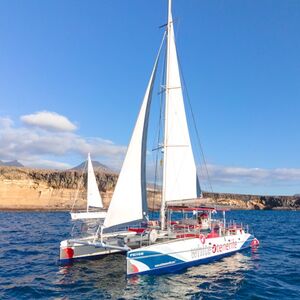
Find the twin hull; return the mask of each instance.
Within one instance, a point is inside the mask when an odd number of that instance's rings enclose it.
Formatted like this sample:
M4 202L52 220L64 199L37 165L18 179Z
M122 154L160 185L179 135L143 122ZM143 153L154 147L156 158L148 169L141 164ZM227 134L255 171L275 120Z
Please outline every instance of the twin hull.
M152 245L127 252L127 275L143 274L152 273L152 274L176 271L185 268L214 260L246 248L250 247L254 238L252 235L243 232L237 235L226 236L211 238L205 240L197 238L185 238Z
M71 261L79 259L94 258L107 255L109 254L126 252L127 248L126 249L125 244L132 249L140 247L141 237L135 233L137 232L123 231L112 233L104 234L103 237L104 244L102 244L101 239L93 235L86 237L76 238L62 241L60 244L60 260L63 264L65 262L67 263Z
M74 240L65 240L61 242L60 247L60 262L65 263L67 263L77 259L82 259L95 258L97 257L115 253L121 252L120 250L112 249L107 249L102 247L98 247L94 245L91 245L78 243ZM83 239L80 241L83 241L88 242L93 240L91 239Z

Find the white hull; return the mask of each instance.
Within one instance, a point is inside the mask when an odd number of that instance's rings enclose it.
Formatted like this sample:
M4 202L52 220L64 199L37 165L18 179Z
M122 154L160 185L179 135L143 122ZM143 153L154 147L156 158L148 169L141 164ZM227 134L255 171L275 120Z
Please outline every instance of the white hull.
M86 242L86 244L79 243L74 240L65 240L60 243L60 261L63 262L70 262L74 260L74 259L89 258L94 258L98 256L102 256L115 253L122 252L122 251L115 249L107 249L90 244L88 244L88 242L92 242L92 238L87 238L89 239L82 239L79 241Z
M62 241L60 244L60 262L70 262L74 260L81 259L93 258L106 255L117 253L125 252L129 250L127 244L132 248L139 247L141 238L140 236L137 236L135 232L125 231L121 232L115 232L111 233L103 234L103 239L98 238L93 235L86 237L81 237ZM126 244L123 242L126 241Z
M127 252L127 275L143 274L150 273L155 274L175 271L199 264L208 262L222 257L241 250L250 247L254 237L251 235L243 231L238 234L206 239L206 240L198 238L187 238L172 240L165 242L144 247Z
M102 211L98 212L84 212L70 213L71 215L71 219L74 220L91 219L105 219L107 212L105 211Z

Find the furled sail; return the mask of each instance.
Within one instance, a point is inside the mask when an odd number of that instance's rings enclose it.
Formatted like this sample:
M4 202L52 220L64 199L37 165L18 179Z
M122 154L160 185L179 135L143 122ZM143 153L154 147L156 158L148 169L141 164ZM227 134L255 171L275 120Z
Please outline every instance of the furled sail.
M168 34L167 49L166 93L165 116L164 156L163 194L163 201L166 202L175 200L190 199L199 197L200 191L194 158L192 150L184 105L178 62L171 9L171 4L169 4Z
M146 156L147 134L149 116L153 85L155 78L156 70L161 47L160 47L148 85L144 97L143 101L127 151L123 164L115 189L107 214L104 224L104 227L110 227L144 219L147 214L146 173Z
M87 170L88 168L87 177L87 209L88 211L89 207L94 207L103 208L103 205L96 180L95 175L92 164L90 156L90 154L88 154L88 163Z

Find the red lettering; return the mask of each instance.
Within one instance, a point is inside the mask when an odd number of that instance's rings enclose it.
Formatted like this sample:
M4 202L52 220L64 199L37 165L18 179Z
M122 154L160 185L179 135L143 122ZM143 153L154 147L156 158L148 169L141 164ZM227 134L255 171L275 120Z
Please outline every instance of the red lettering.
M212 252L215 253L216 251L216 247L215 243L212 247Z

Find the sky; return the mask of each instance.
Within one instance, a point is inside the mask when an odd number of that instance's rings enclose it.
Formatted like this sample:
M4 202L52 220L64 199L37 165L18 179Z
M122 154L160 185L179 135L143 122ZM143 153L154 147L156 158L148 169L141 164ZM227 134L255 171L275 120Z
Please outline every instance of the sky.
M164 29L159 27L167 22L167 0L99 0L80 1L54 0L50 1L28 0L1 0L0 5L0 160L7 161L17 159L26 166L63 169L78 165L90 151L93 158L117 170L121 167ZM279 195L289 195L300 193L300 140L299 136L300 96L300 0L173 0L173 14L179 59L204 153L211 185L214 191L221 192ZM199 177L203 188L208 190L207 178ZM197 163L201 163L198 150L194 150ZM149 138L154 140L155 130L149 130ZM191 137L195 139L195 132L191 131Z

